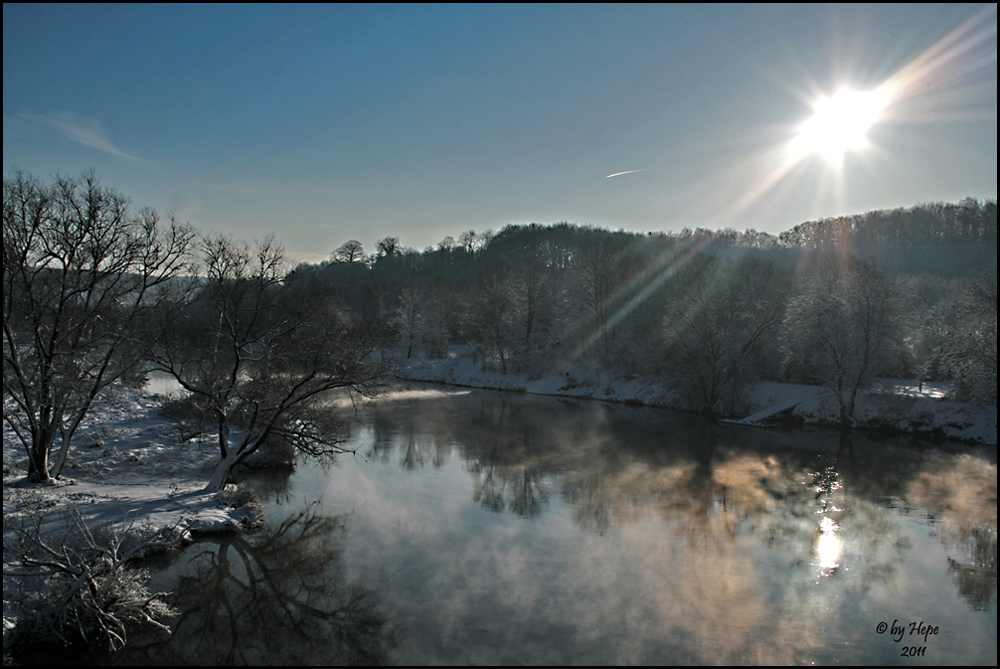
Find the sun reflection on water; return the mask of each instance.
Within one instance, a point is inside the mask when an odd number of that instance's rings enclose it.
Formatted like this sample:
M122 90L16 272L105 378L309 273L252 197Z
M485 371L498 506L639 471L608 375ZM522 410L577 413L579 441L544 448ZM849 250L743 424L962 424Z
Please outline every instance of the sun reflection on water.
M834 520L825 516L821 521L814 547L814 552L818 560L818 566L824 571L825 575L831 575L839 566L839 560L842 550L842 543L837 533L841 528Z

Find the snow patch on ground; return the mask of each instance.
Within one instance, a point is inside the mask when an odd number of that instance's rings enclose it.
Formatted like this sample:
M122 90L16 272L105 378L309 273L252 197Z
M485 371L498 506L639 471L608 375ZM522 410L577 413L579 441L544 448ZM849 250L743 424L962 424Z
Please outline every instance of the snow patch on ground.
M5 423L3 434L3 504L5 545L11 534L6 528L26 514L42 512L46 518L43 531L59 534L65 530L63 511L73 507L90 529L109 525L121 530L145 527L155 529L174 528L182 538L190 538L192 532L215 533L228 532L259 522L260 507L251 504L236 508L224 505L219 497L239 497L227 491L220 495L203 492L219 458L218 446L206 438L183 441L173 423L160 415L160 396L130 389L111 399L99 399L74 440L61 479L42 486L26 483L28 458L22 444ZM16 623L5 599L12 586L8 564L16 558L4 549L4 637Z
M505 375L497 371L487 370L467 356L455 356L442 359L415 358L403 361L399 374L404 380L442 383L469 387L524 392L533 394L595 399L624 402L633 402L653 406L678 406L680 401L666 385L647 379L623 379L607 374L590 370L581 365L573 365L567 368L564 375L533 379L527 374L510 373Z
M73 504L91 526L120 523L127 514L157 527L175 527L182 532L219 532L238 528L245 512L222 506L216 495L202 492L219 458L217 445L206 438L183 441L173 423L159 414L160 396L147 392L127 389L114 399L98 401L75 438L60 480L44 486L26 485L28 455L10 428L4 424L3 441L3 498L5 518L29 506L52 508Z

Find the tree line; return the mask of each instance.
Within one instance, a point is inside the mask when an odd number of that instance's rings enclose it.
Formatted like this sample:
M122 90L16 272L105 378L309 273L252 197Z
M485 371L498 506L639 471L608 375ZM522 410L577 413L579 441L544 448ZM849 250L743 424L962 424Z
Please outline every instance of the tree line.
M58 476L76 432L96 398L155 371L170 375L186 392L180 408L187 420L217 435L220 460L208 488L221 489L233 467L271 443L322 457L342 452L336 430L319 401L331 389L374 395L390 379L395 358L443 356L457 346L467 347L478 364L506 373L564 377L572 365L583 365L611 379L655 378L671 385L691 409L720 414L731 412L746 384L759 379L825 384L838 400L842 424L850 426L858 393L879 376L953 380L959 398L996 404L996 203L973 200L807 223L779 236L747 230L632 233L562 223L508 226L497 233L468 231L418 252L387 235L369 256L355 239L343 243L324 264L304 264L287 271L281 246L273 237L251 244L216 234L200 235L189 226L145 208L134 210L126 196L101 184L93 173L44 181L17 171L4 180L4 421L26 450L32 481ZM905 264L881 262L937 238L933 260L911 254Z
M355 239L333 252L330 262L297 267L288 280L325 286L353 310L379 322L394 334L401 356L440 356L454 345L468 345L476 359L502 373L517 372L537 377L557 375L577 361L621 378L656 377L678 389L689 408L712 413L730 413L746 383L759 379L826 385L839 402L841 423L850 426L859 392L880 377L916 378L922 381L953 380L958 398L990 404L996 403L996 203L967 199L956 205L934 204L803 224L779 236L756 232L694 230L642 234L572 225L511 225L496 233L464 232L459 242L450 237L422 252L403 248L396 237L384 239L369 257ZM908 263L899 263L900 254L938 238L932 258L911 255Z

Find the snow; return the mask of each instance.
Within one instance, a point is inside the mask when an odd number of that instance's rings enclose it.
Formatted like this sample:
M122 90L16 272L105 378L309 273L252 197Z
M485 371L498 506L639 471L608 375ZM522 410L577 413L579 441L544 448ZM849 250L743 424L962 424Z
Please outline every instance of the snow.
M683 399L665 383L649 378L620 379L578 364L567 368L562 376L532 379L527 375L485 370L469 356L456 352L443 359L416 358L405 360L399 375L406 380L443 383L478 388L502 389L535 394L588 398L671 408L684 408ZM949 400L950 384L889 379L859 394L855 412L857 428L959 440L997 446L997 407L985 407ZM832 425L837 423L839 412L835 396L825 387L760 381L742 397L742 418L774 407L796 404L789 417L807 424Z
M405 380L431 382L476 388L508 390L533 394L596 399L623 402L634 402L651 406L676 406L680 401L670 389L654 380L637 378L631 379L616 378L606 373L596 372L578 364L566 367L563 375L532 379L529 375L511 373L504 375L495 371L485 370L469 356L453 354L445 359L414 358L404 361L399 374Z
M888 380L859 395L855 415L857 427L864 429L880 429L893 432L946 438L997 446L997 407L985 407L950 400L946 397L951 389L949 384L939 383L919 385L916 381ZM752 409L762 409L768 406L798 400L799 404L792 410L792 416L810 424L832 424L837 421L838 407L835 397L824 387L762 382L756 385L747 404Z
M175 527L182 532L218 532L231 530L239 525L243 512L222 506L216 495L202 492L219 458L218 446L207 438L182 441L173 423L159 414L160 398L157 394L129 389L113 400L99 400L76 436L60 480L44 486L27 485L24 480L27 472L27 456L22 445L5 424L3 437L4 487L4 516L15 513L26 504L49 506L73 504L91 526L121 522L125 514L133 514L156 527Z
M256 510L249 506L232 508L223 504L219 497L233 498L232 493L220 495L203 492L219 458L218 446L208 439L182 441L174 425L159 414L160 396L152 392L130 389L111 400L98 400L75 439L60 480L41 486L26 483L27 456L20 442L5 423L3 435L3 508L5 525L32 508L47 512L46 527L51 530L63 529L60 510L73 506L90 528L111 525L124 530L132 527L175 528L184 539L190 539L192 532L219 533L232 531L257 521ZM8 562L15 558L4 550L4 593L11 592ZM4 596L4 635L16 625ZM168 386L162 384L158 389L165 393ZM9 533L4 529L5 543Z

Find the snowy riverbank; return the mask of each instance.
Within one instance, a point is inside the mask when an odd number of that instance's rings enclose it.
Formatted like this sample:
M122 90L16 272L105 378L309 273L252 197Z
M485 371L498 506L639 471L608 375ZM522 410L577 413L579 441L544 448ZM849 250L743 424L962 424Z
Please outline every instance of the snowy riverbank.
M218 459L218 446L208 439L181 441L174 425L160 414L160 397L152 393L128 390L112 400L99 400L75 439L60 480L41 486L25 484L27 457L21 444L6 424L3 435L3 501L5 518L26 508L53 510L73 504L90 527L112 524L120 526L127 517L157 528L174 527L181 533L230 531L249 521L247 509L225 507L215 494L205 493L204 488Z
M23 486L28 462L23 448L5 424L3 443L3 493L5 517L28 505L46 509L73 503L90 526L122 523L127 516L156 527L175 527L182 532L226 532L250 521L248 509L224 506L215 495L202 492L218 460L218 448L208 435L182 442L174 425L159 413L159 395L132 390L110 401L100 401L78 435L63 473L63 479L46 486ZM484 370L469 357L457 356L444 359L415 359L403 362L399 376L407 380L640 404L671 408L684 408L679 397L667 386L648 379L621 380L571 366L562 376L530 380L526 374L503 374ZM861 395L856 414L858 427L933 436L996 446L997 440L996 409L946 400L947 386L926 383L920 390L914 382L892 381ZM757 384L744 401L744 416L789 401L799 401L790 417L806 424L833 424L837 416L836 403L822 387L766 382Z
M26 484L27 456L20 442L5 423L3 438L4 587L4 627L5 659L8 634L18 622L7 597L18 590L9 572L17 571L17 557L5 548L13 533L8 527L42 516L44 532L58 537L67 530L65 511L74 510L89 529L111 526L117 531L147 536L158 530L172 527L183 541L190 541L192 533L226 533L260 521L260 505L245 504L236 509L221 500L241 498L228 489L221 494L203 492L218 459L218 445L207 439L182 441L172 423L160 415L160 397L151 393L128 389L112 400L98 400L75 440L60 480L44 485Z
M468 356L455 355L442 359L416 358L403 361L399 374L405 380L514 391L534 394L596 399L678 409L686 408L681 399L668 385L649 379L617 379L605 373L593 372L581 366L572 366L561 376L531 379L525 374L504 374L483 369ZM859 396L855 416L858 428L957 440L997 446L997 412L995 407L984 407L948 400L949 384L936 383L919 386L916 381L888 380ZM741 418L776 405L798 402L789 415L791 420L814 425L834 425L837 421L839 410L835 399L825 387L769 382L760 382L742 399Z
M123 530L131 524L156 529L173 527L187 537L193 532L227 532L257 521L255 504L234 508L221 503L219 495L203 492L218 459L217 446L209 435L183 441L173 423L160 414L160 396L130 389L111 401L99 401L76 439L61 480L45 486L26 485L27 458L20 443L5 424L3 446L3 497L5 524L25 513L44 513L55 530L62 521L59 511L72 506L89 528L111 525ZM502 374L484 370L468 357L457 356L445 359L413 359L402 364L400 376L407 380L641 404L681 409L681 399L666 385L643 379L619 380L577 366L566 369L562 376L532 379L522 374ZM860 427L950 438L996 446L996 410L946 400L947 388L936 383L918 388L913 382L888 382L859 398L857 417ZM810 424L832 423L836 418L836 404L821 387L760 382L744 400L744 416L774 406L796 401L791 418ZM4 634L15 624L6 597L11 590L5 570ZM5 550L4 561L13 563L14 557Z

